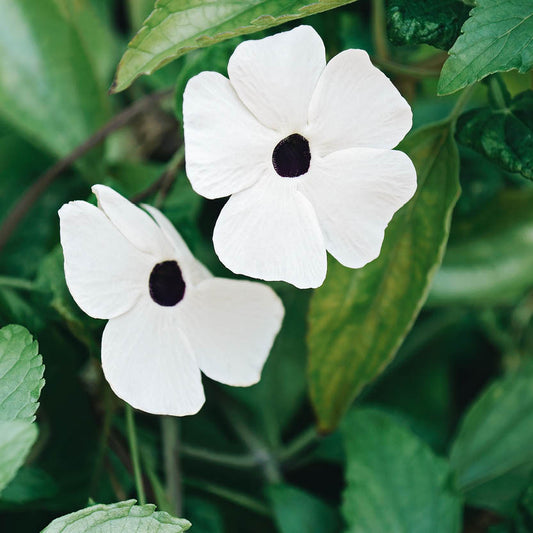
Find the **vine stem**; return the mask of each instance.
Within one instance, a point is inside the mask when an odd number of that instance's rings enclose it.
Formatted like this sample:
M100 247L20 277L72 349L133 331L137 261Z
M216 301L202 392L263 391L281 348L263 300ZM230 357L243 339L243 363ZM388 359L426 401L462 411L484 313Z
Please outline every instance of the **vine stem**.
M166 489L168 498L175 516L180 516L182 511L182 480L179 456L179 419L169 416L162 416L161 421L164 463L166 479Z
M4 287L23 290L30 291L34 291L38 290L35 286L34 282L25 279L17 278L6 276L0 276L0 287Z
M372 32L373 42L377 58L381 61L386 60L390 57L386 31L385 10L385 4L384 0L372 0Z
M57 162L40 176L36 180L23 194L5 218L0 228L0 252L5 245L24 217L46 189L66 170L71 167L74 162L105 140L110 134L126 125L142 112L161 100L171 95L174 89L159 91L141 98L133 104L116 115L105 125L65 157Z
M247 509L264 516L271 516L271 512L269 508L261 502L247 495L212 483L189 479L185 479L185 483L191 487L199 489L219 497Z
M140 460L137 437L133 409L130 405L126 403L125 408L127 428L127 434L130 447L130 451L134 474L137 495L140 505L146 505L146 500L140 464Z
M461 92L451 112L446 120L450 122L454 129L458 118L463 111L466 104L470 98L475 87L475 84L472 84Z

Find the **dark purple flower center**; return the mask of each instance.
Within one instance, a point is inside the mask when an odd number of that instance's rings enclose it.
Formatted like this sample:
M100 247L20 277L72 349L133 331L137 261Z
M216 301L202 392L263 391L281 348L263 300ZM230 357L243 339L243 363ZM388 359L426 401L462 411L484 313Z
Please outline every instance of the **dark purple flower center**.
M185 283L180 269L176 261L165 261L155 265L150 275L149 282L149 290L151 298L159 305L168 307L173 306L183 299L185 292Z
M272 159L272 163L274 168L279 175L283 177L297 177L304 174L309 170L311 158L309 143L304 137L298 134L292 134L279 142L273 150Z

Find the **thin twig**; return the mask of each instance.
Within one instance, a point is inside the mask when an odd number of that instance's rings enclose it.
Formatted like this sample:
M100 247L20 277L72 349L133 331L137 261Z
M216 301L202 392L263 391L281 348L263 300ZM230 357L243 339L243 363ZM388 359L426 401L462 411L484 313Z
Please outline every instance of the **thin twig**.
M173 509L175 516L181 516L182 508L182 478L180 469L179 446L179 419L171 416L163 416L161 419L162 435L167 497Z
M16 278L7 276L0 276L0 287L5 287L22 290L29 291L37 291L35 290L41 291L36 286L34 282L32 281L20 278Z
M5 218L0 230L0 252L21 221L41 195L55 180L77 160L106 139L110 134L126 125L138 115L172 93L172 88L147 95L119 113L83 143L74 149L69 155L58 161L38 178L25 192Z
M187 457L211 463L229 467L244 468L255 468L261 464L256 456L251 454L245 455L241 455L217 452L204 448L197 448L192 446L181 444L181 450L182 454Z
M138 500L140 505L145 505L146 501L140 463L140 459L138 447L137 437L134 419L133 407L126 403L125 408L127 427L127 434L130 447L131 460L133 465L135 483Z
M435 69L425 68L421 66L413 65L405 65L388 59L373 57L372 62L384 70L385 70L394 74L398 74L417 79L431 77L438 78L440 75L440 69Z
M386 60L390 58L387 36L386 24L385 7L385 0L372 0L372 37L376 55L379 60Z
M146 188L131 197L130 200L134 203L142 202L154 194L159 192L157 199L156 197L155 207L159 208L170 190L176 178L178 172L184 163L185 155L184 146L182 145L176 152L172 158L167 164L165 169L157 179Z
M185 478L185 484L191 487L199 489L224 499L242 507L262 515L267 516L271 515L270 509L260 501L247 495L222 486L207 482Z

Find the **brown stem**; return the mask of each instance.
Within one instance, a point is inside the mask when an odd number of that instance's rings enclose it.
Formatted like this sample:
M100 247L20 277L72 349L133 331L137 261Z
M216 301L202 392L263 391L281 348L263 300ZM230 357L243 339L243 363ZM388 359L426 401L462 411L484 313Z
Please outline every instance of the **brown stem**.
M9 212L0 228L0 251L1 251L21 221L41 195L55 180L77 160L106 139L110 134L126 125L139 114L172 93L174 89L167 89L146 96L138 100L133 104L119 113L100 129L65 157L57 162L45 172L39 176L35 182L28 188Z

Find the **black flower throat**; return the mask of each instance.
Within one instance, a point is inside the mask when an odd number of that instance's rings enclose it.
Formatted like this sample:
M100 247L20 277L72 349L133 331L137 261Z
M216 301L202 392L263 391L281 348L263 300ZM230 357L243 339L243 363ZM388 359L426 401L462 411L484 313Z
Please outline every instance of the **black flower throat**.
M309 170L311 158L309 143L304 137L298 134L292 134L279 142L274 149L272 155L272 164L279 176L293 178L303 175Z
M183 299L186 287L183 278L181 270L176 261L165 261L155 265L150 275L149 282L149 289L150 295L154 302L162 306L169 307L175 305Z

